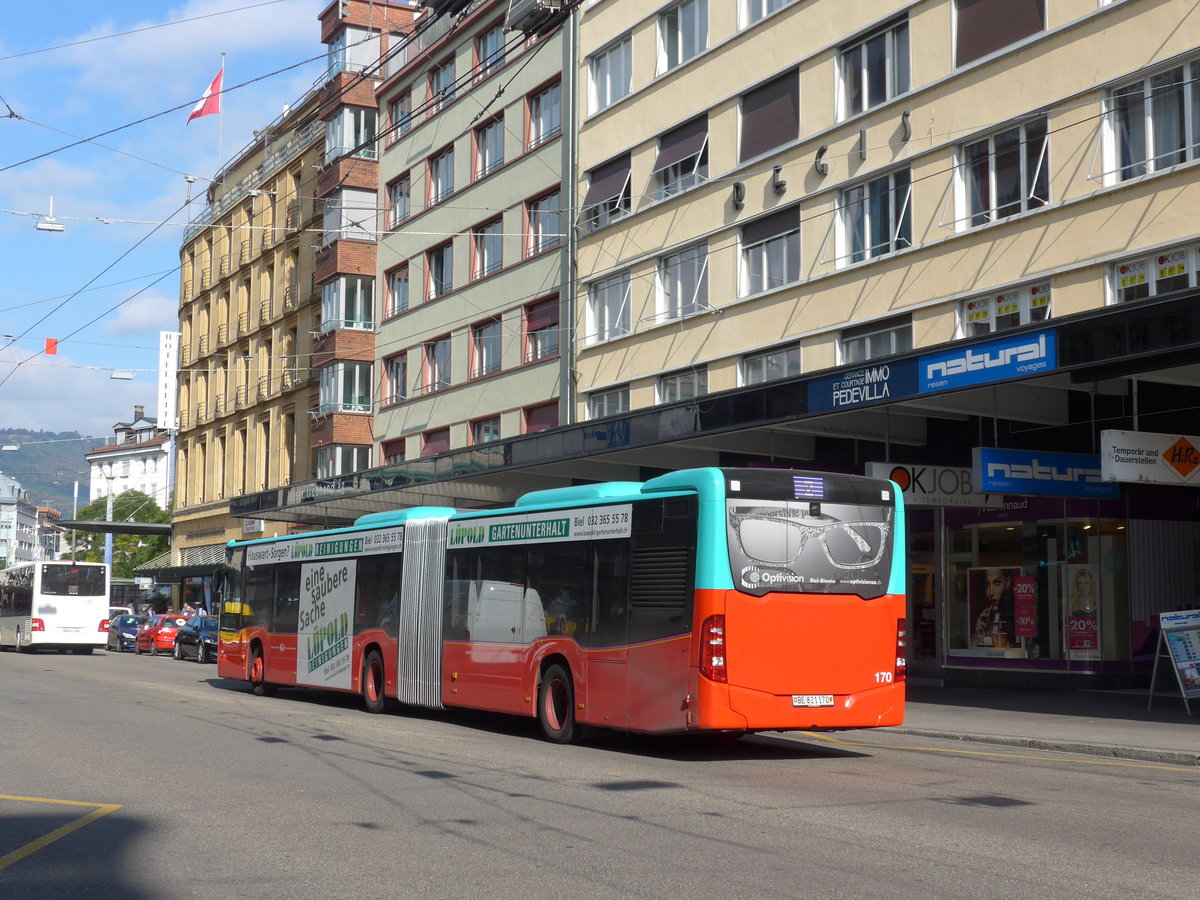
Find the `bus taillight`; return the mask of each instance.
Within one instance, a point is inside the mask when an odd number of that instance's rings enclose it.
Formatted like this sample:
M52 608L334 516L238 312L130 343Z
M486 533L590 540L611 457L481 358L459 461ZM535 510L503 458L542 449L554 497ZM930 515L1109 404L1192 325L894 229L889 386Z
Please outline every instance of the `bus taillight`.
M900 617L897 621L896 654L896 661L894 671L894 682L902 682L906 679L907 634L906 619Z
M33 618L31 621L31 631L36 632L43 632L46 630L44 620L37 618Z
M702 675L715 682L727 682L725 627L725 615L712 615L705 620L701 629L701 651L700 670Z
M97 630L100 632L107 632L110 624L108 619L104 619L100 621L99 626Z

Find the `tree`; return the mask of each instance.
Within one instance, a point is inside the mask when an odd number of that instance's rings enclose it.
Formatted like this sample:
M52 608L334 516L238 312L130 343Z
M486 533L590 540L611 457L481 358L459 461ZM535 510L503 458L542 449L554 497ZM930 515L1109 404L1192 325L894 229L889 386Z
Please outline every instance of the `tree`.
M115 533L113 537L113 577L134 577L134 568L169 550L169 538L166 534L153 536ZM112 521L119 522L169 523L169 513L160 508L151 497L137 490L128 490L113 497ZM90 532L77 532L77 552L84 561L104 561L105 533ZM80 520L105 520L107 516L107 497L101 497L79 510L76 517Z

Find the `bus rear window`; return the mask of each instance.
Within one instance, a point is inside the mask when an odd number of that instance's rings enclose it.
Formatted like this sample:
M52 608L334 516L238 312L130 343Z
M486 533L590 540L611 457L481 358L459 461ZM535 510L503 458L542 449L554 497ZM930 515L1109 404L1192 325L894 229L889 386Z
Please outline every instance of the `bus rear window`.
M890 506L809 501L747 500L727 500L727 520L731 569L736 585L742 590L759 596L771 592L854 594L869 599L885 594L891 573L893 510Z
M68 564L47 564L42 566L42 593L47 595L66 596L104 596L106 587L104 568L99 566L76 566Z

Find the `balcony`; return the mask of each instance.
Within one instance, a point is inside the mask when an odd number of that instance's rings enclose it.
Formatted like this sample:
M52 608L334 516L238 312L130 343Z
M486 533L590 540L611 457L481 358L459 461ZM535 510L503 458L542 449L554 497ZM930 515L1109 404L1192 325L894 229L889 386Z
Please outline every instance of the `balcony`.
M259 377L257 384L257 399L260 401L267 399L270 394L270 380L269 376Z
M209 337L207 334L200 336L198 343L198 352L200 356L207 355L211 350Z
M200 286L201 290L207 289L211 286L212 280L210 271L207 269L201 272L200 281Z
M259 314L260 322L268 322L272 316L272 302L270 299L266 299L260 302Z
M251 240L247 239L242 241L239 248L239 265L245 265L251 261L252 247Z
M238 331L239 335L244 335L249 333L250 329L249 314L243 312L238 315Z
M225 277L229 275L231 271L231 260L230 255L227 254L220 257L219 264L219 277Z
M284 287L283 298L283 306L285 311L290 311L296 309L297 305L297 287L293 284L289 284Z
M243 409L249 406L248 390L246 386L241 386L236 389L234 400L234 409Z
M286 211L286 228L289 232L294 231L299 229L302 223L301 214L301 205L299 200L293 200L288 203Z
M227 396L223 393L217 396L215 403L215 416L221 416L229 412Z
M217 345L222 346L228 343L230 338L229 331L229 327L227 323L220 323L217 328Z

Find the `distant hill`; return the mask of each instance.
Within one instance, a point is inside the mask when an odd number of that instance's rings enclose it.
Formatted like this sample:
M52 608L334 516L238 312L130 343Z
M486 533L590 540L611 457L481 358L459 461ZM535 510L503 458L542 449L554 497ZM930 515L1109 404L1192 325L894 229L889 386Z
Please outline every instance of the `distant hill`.
M19 446L17 451L0 450L0 471L19 482L27 493L29 502L35 506L51 505L67 518L72 516L74 483L79 482L78 507L83 508L89 501L90 468L84 458L85 454L112 441L112 436L85 439L77 432L56 432L0 428L0 446Z

